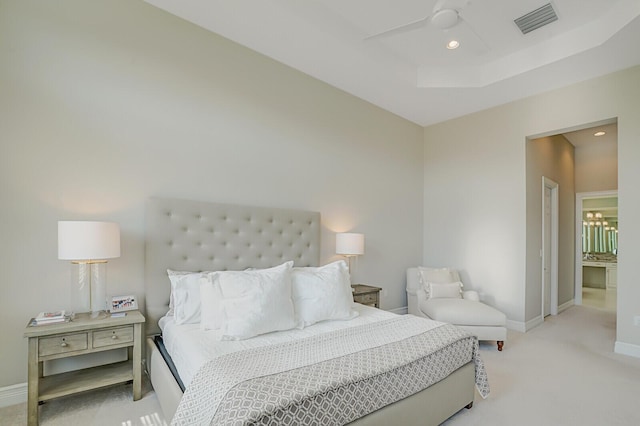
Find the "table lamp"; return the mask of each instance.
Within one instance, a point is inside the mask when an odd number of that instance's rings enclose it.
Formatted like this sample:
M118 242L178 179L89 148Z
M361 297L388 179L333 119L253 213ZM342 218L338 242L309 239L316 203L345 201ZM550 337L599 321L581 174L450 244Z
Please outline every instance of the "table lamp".
M349 273L351 273L351 259L356 256L364 254L364 235L360 233L338 233L336 236L336 253L348 257Z
M71 260L72 265L71 294L71 309L72 315L81 312L91 312L91 318L98 318L106 309L106 267L107 259L120 257L120 232L119 227L116 223L108 222L84 221L58 221L58 259L63 260Z

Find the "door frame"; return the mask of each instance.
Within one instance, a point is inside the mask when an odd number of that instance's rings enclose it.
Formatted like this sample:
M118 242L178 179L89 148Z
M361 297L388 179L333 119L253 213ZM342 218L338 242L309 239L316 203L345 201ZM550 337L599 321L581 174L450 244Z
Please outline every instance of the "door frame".
M550 286L550 315L558 315L558 258L559 222L559 194L559 187L558 183L542 175L542 233L541 264L541 285L542 289L541 294L541 317L544 322L545 286L545 275L544 271L545 267L545 249L546 245L544 227L545 229L545 188L551 189L550 199L551 209L550 217L551 225L551 236L550 247L551 251L550 262L550 277L551 281Z
M575 209L575 266L574 299L574 305L582 305L582 224L583 220L582 215L583 211L582 210L583 200L588 199L613 197L618 196L618 190L610 190L606 191L597 191L576 193Z

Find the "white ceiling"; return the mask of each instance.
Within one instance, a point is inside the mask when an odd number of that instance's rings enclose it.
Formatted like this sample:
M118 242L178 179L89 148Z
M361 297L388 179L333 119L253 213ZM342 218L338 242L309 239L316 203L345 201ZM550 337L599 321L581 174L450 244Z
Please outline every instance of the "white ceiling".
M550 1L546 0L208 0L144 0L149 3L281 62L421 125L429 125L549 90L640 64L640 0L551 0L559 19L524 36L512 21ZM455 8L463 19L450 30L440 30L427 20L415 28L367 39L371 35L433 15L434 8ZM449 37L457 38L462 45L456 50L447 50L444 46Z

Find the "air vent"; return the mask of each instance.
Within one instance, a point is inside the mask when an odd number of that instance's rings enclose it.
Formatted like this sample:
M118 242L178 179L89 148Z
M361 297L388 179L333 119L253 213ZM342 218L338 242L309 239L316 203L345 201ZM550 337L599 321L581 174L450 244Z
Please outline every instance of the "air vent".
M549 3L541 7L514 20L514 21L524 35L537 29L557 20L558 18L550 2Z

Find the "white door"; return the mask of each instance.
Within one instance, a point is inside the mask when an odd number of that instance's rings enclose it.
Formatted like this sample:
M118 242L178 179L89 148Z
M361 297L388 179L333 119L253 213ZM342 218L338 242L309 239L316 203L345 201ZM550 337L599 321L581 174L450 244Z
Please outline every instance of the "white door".
M551 276L552 242L552 228L551 224L552 220L551 208L552 202L551 193L552 189L545 185L544 190L544 199L543 236L543 298L544 300L543 315L545 317L551 314Z

